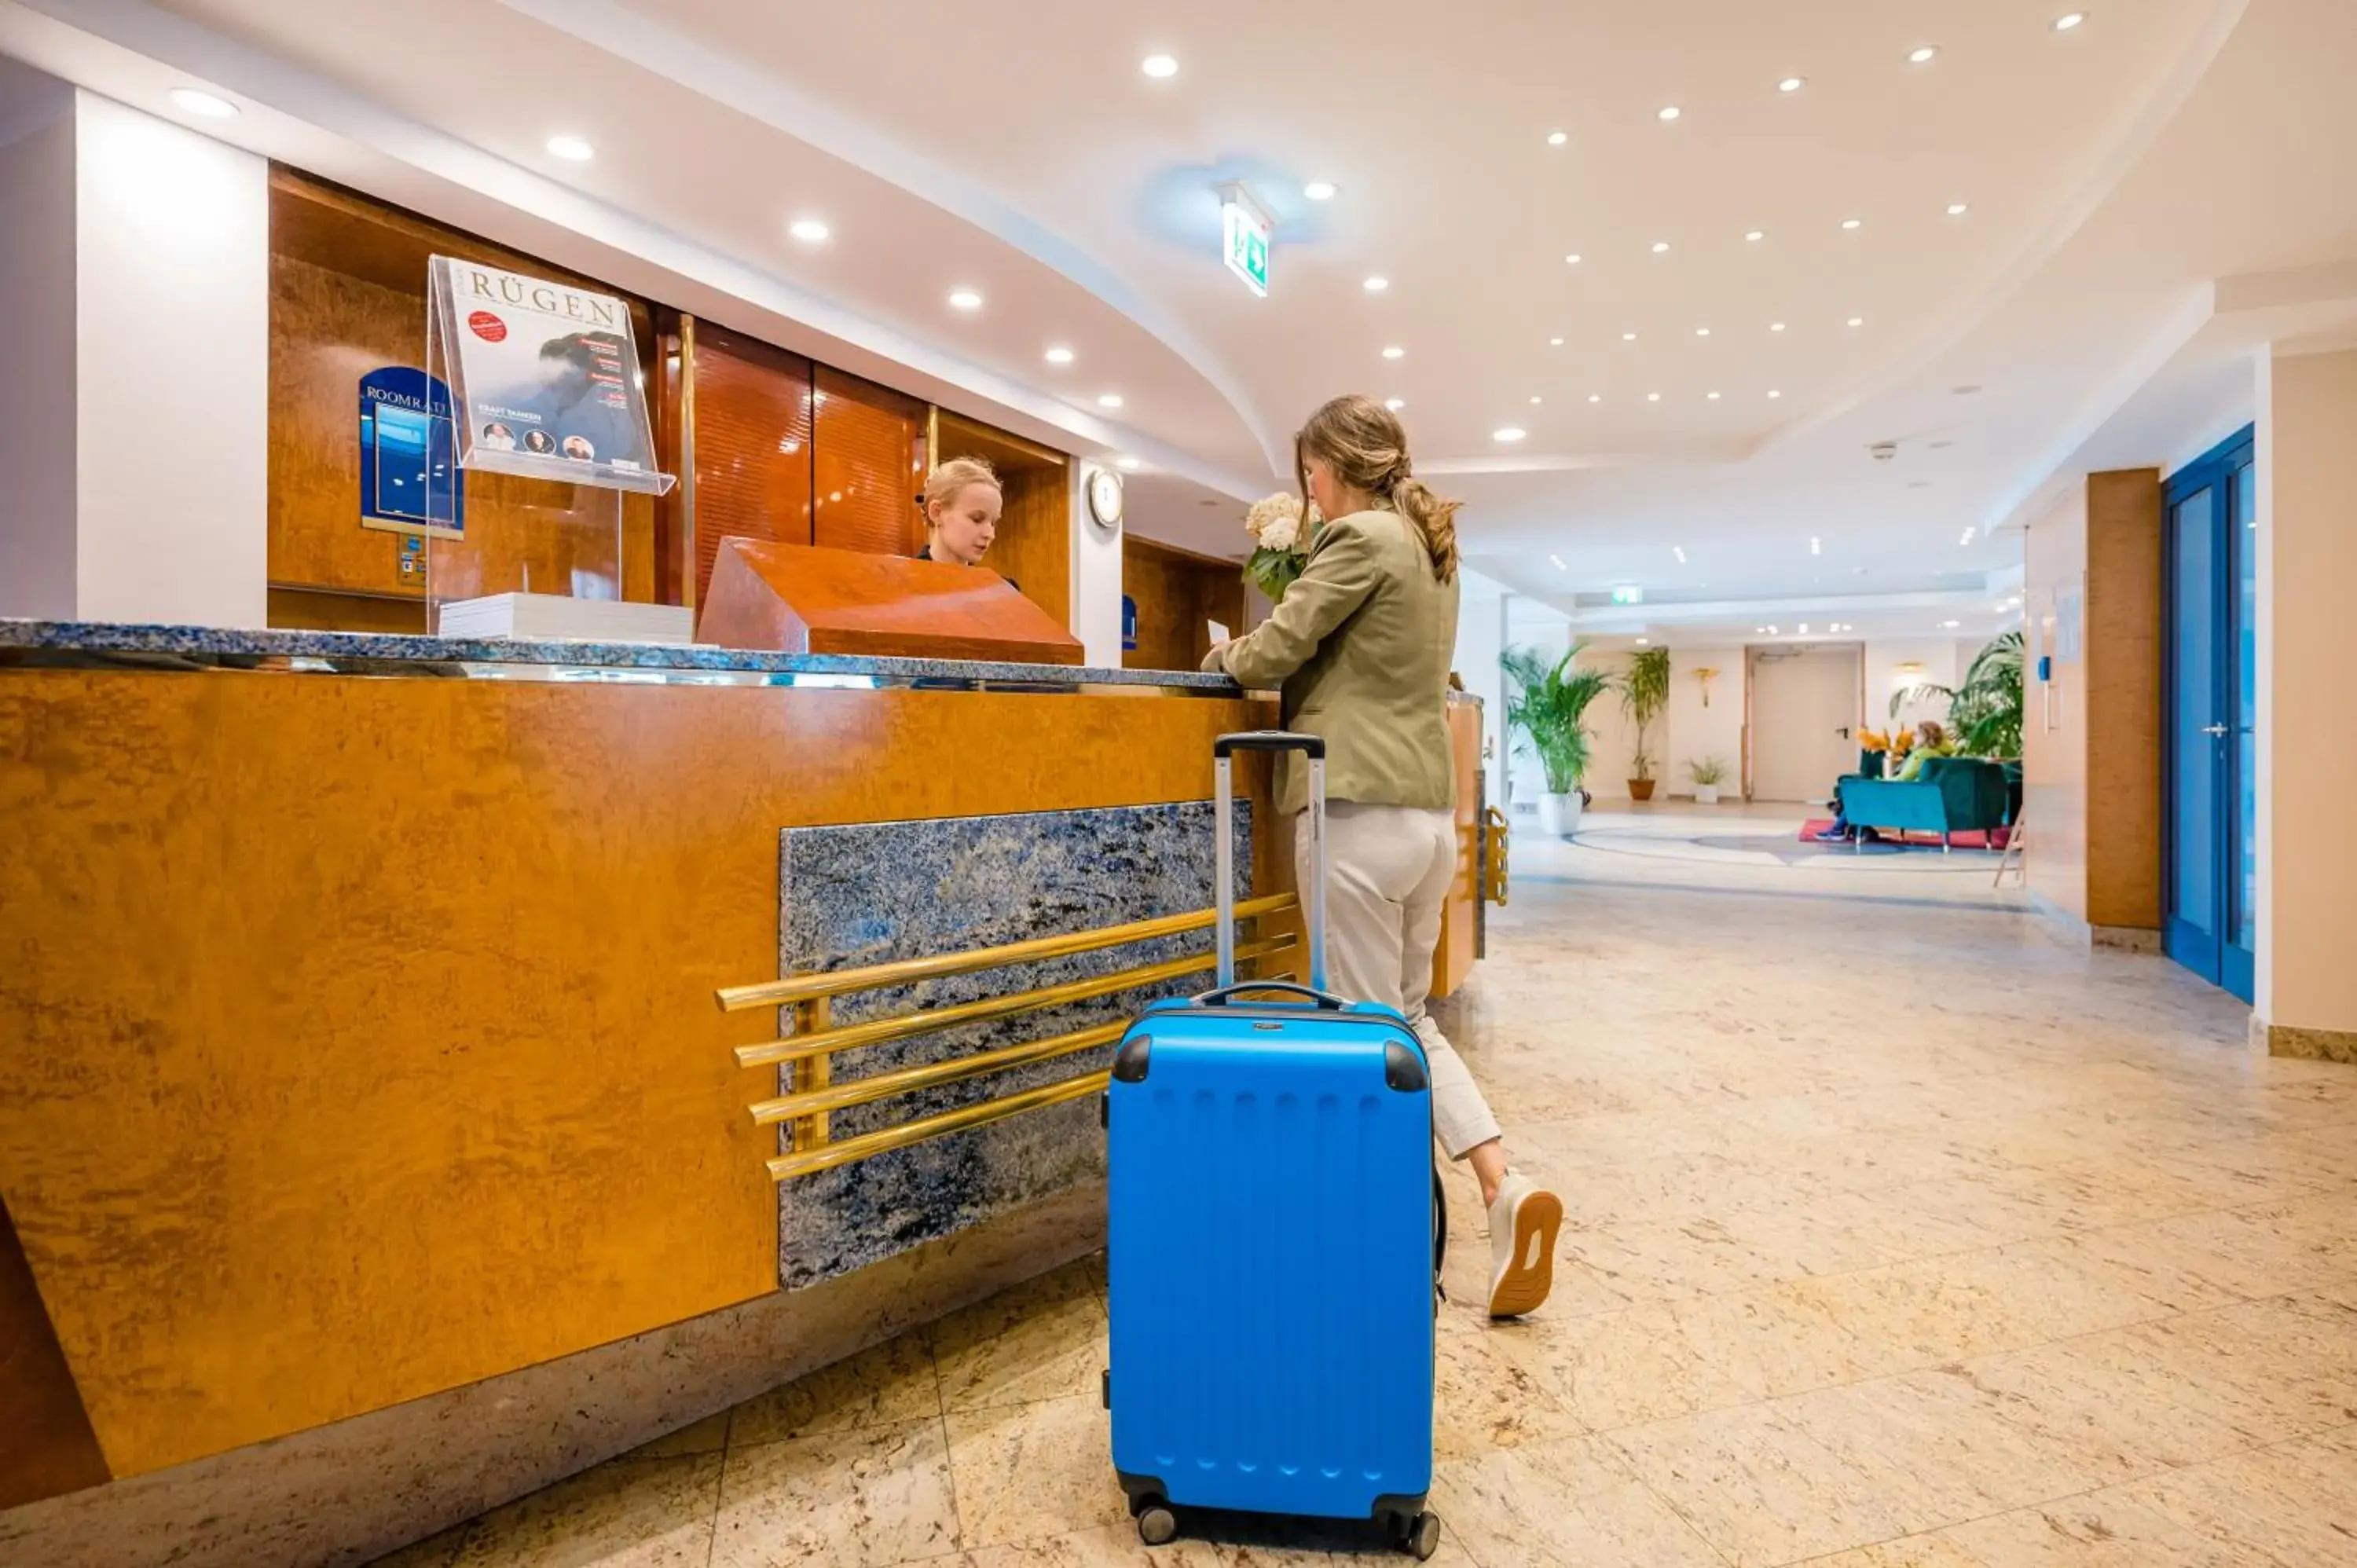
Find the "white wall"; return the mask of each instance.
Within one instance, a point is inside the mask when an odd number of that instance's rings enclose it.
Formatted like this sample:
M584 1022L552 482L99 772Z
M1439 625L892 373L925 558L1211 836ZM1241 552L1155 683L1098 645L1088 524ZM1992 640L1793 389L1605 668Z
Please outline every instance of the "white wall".
M2257 713L2258 865L2255 1010L2266 1025L2357 1036L2357 965L2350 962L2349 889L2357 880L2357 813L2349 805L2349 780L2357 768L2357 735L2347 721L2346 671L2357 661L2357 620L2349 613L2349 588L2357 579L2357 350L2262 359L2259 364L2256 448L2259 601Z
M1092 466L1076 461L1071 465L1070 507L1071 571L1068 629L1083 643L1085 662L1092 667L1117 669L1123 667L1122 617L1124 531L1101 531L1089 515L1085 490ZM1244 628L1233 628L1231 632L1240 636Z
M1500 662L1504 638L1508 594L1503 585L1470 569L1460 569L1460 600L1458 633L1453 666L1468 693L1483 703L1484 762L1489 803L1504 808L1507 743L1504 731L1505 685Z
M45 108L28 104L13 137L0 147L0 343L6 347L0 376L0 617L70 620L76 615L74 263L75 129L71 90L57 83Z
M76 241L78 615L83 619L261 627L266 623L266 512L269 223L268 171L265 160L87 92L76 92Z
M1741 792L1747 662L1743 647L1673 648L1671 693L1665 741L1659 742L1658 795L1693 795L1695 788L1688 773L1688 763L1714 757L1727 765L1720 789L1727 799ZM1707 702L1695 671L1706 669L1717 671L1708 686Z
M1893 722L1890 703L1895 693L1911 685L1929 683L1953 689L1959 684L1971 654L1959 663L1959 643L1952 638L1869 640L1865 645L1865 726L1888 733ZM1950 704L1947 699L1936 697L1903 704L1895 721L1902 726L1913 726L1927 717L1948 724ZM1922 667L1911 674L1900 667L1911 663Z

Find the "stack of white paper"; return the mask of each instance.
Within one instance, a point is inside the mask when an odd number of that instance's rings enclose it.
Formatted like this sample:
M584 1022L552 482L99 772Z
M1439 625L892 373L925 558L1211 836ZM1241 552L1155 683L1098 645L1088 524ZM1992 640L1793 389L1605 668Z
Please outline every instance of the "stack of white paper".
M685 645L694 641L694 612L687 607L524 593L506 593L442 605L437 630L443 637Z

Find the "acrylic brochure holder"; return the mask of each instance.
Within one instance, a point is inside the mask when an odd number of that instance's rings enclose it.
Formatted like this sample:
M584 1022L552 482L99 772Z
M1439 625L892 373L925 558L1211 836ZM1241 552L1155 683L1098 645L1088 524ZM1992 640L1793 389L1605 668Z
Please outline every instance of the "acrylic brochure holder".
M599 640L686 640L668 622L687 620L668 607L622 605L624 521L629 497L665 495L676 479L657 470L643 376L629 306L620 298L484 264L436 255L429 261L426 368L430 383L447 389L447 419L436 459L427 464L427 603L429 632L447 636L544 637Z

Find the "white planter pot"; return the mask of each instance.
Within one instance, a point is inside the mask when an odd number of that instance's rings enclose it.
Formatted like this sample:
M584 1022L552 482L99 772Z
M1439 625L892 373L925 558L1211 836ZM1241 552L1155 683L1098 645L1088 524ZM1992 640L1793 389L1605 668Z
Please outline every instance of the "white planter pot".
M1720 795L1719 787L1716 785L1695 785L1695 800L1699 806L1714 806L1718 803Z
M1542 832L1547 836L1567 838L1577 832L1581 816L1582 798L1577 792L1567 794L1543 794L1539 800L1539 820Z

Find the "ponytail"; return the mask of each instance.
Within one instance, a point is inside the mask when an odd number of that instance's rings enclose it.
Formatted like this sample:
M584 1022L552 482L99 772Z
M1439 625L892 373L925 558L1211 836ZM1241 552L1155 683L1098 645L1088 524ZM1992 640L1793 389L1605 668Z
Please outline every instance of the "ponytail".
M1395 510L1416 526L1437 579L1445 584L1456 576L1458 562L1454 517L1462 503L1441 497L1414 476L1401 476L1392 486L1388 495Z

